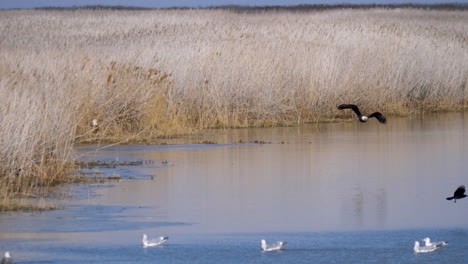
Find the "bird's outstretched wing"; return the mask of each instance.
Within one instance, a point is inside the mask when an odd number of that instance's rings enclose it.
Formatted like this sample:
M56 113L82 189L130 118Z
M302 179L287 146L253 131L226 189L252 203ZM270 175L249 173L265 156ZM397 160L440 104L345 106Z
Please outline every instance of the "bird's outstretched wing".
M356 105L350 104L341 104L343 105L339 105L338 108L340 110L347 109L351 109L355 112L358 117L361 117L362 115L360 111Z
M461 186L460 185L454 193L454 195L455 197L462 196L465 194L465 187L466 186L462 185Z
M271 245L271 247L278 248L280 248L286 244L288 243L286 242L279 241Z
M267 246L267 251L270 251L281 250L282 248L286 243L286 242L279 241L277 242Z
M384 124L386 123L386 119L384 115L383 116L380 112L376 112L368 116L368 118L372 118L373 117L377 118L379 122Z
M435 245L437 247L442 247L448 245L448 242L444 241L439 241L441 242L434 242L433 245Z
M164 242L170 238L168 237L164 237L162 236L157 238L149 240L148 239L148 243L154 244L158 244L158 245L163 243Z

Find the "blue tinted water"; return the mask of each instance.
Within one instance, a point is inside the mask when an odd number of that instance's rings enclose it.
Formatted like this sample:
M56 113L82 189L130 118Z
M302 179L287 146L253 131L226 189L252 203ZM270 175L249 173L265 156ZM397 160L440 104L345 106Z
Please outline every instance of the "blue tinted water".
M222 234L193 237L183 237L179 240L177 236L171 238L165 246L153 248L143 248L137 243L129 239L121 238L121 243L102 244L91 241L84 243L63 243L53 240L23 240L19 239L9 242L10 250L15 252L19 263L221 263L374 263L463 263L467 258L467 252L468 238L466 230L454 229L452 230L415 230L381 231L297 233L260 233L238 234ZM413 254L412 247L415 239L429 236L435 239L442 237L449 241L449 245L429 254ZM278 239L289 241L284 250L277 252L261 252L259 238L265 238L271 241Z

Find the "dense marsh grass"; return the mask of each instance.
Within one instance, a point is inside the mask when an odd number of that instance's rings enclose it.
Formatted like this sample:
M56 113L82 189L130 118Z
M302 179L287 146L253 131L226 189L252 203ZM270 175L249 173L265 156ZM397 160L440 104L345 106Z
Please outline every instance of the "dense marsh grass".
M0 169L1 199L7 200L12 197L34 195L69 179L73 169L70 162L74 144L85 142L134 140L139 141L184 134L206 128L289 125L321 121L351 116L337 110L336 105L343 103L355 103L365 109L379 109L387 115L405 115L422 111L458 110L465 108L468 101L468 12L403 9L333 10L318 12L232 12L224 10L24 10L0 11L0 145ZM99 121L98 132L90 126L93 118Z

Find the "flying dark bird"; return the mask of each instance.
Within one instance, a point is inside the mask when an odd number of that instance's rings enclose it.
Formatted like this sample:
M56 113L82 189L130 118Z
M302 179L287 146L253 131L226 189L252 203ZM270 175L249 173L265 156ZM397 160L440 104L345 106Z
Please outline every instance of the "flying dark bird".
M372 113L371 115L367 116L362 115L359 109L356 105L350 104L341 104L343 105L339 105L338 108L340 110L347 109L351 109L355 112L358 117L360 122L367 122L369 118L375 117L380 123L384 124L386 123L386 119L384 115L383 115L379 112Z
M454 201L455 203L457 199L461 199L466 197L468 195L465 195L465 187L466 186L462 185L458 187L454 193L453 197L449 197L445 199L450 200L454 199Z

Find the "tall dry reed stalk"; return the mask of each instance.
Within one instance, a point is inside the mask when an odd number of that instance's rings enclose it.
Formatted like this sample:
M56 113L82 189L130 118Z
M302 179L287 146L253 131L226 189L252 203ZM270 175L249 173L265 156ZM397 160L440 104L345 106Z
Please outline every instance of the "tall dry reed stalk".
M373 9L369 10L339 10L295 13L287 12L237 13L221 10L161 10L139 11L85 10L26 10L0 11L0 170L1 198L6 199L20 194L31 195L65 180L71 175L70 156L74 143L101 140L116 141L128 138L144 139L181 134L204 128L285 125L333 119L345 115L335 109L339 103L354 103L366 108L379 109L389 115L405 114L419 111L454 110L466 107L468 91L468 13L464 11L433 11L410 9ZM99 120L98 132L90 125L93 118Z

